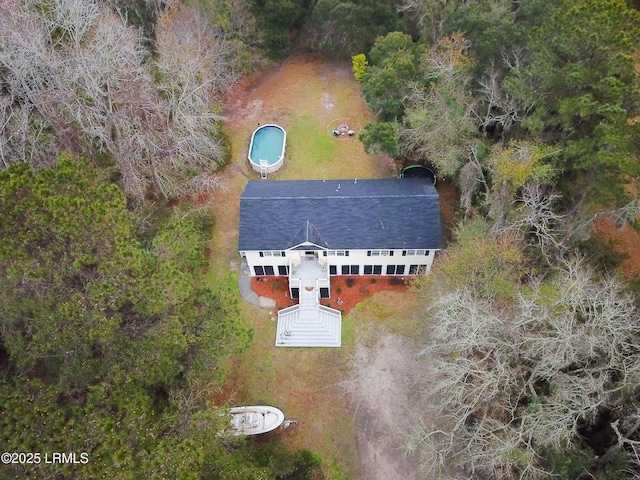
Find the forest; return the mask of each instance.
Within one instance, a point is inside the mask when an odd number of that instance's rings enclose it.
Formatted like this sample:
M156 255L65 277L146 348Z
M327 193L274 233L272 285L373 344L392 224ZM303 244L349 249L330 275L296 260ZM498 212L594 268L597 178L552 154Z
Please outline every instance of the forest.
M428 411L407 440L407 452L418 458L424 478L609 480L640 477L640 278L624 275L624 256L613 241L596 233L599 221L639 230L638 179L640 175L640 4L622 0L118 0L11 0L0 3L0 438L5 452L89 452L88 464L12 464L0 467L0 478L89 479L98 478L263 479L296 480L332 479L316 453L218 437L229 418L205 393L225 382L230 358L250 348L252 334L227 283L210 280L211 238L216 236L216 218L201 200L219 187L232 153L222 111L237 82L297 52L316 52L330 59L351 62L361 93L375 117L358 136L367 152L408 164L423 163L457 188L456 220L431 274L417 280L422 316L417 337L425 380L415 387Z

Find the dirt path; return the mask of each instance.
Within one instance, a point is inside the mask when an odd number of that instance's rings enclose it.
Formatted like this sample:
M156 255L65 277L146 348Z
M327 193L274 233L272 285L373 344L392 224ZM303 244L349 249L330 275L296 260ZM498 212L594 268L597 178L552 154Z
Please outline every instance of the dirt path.
M385 333L378 335L378 339L370 347L361 342L357 345L352 382L347 388L355 402L355 414L358 425L358 443L362 466L362 478L369 480L402 480L419 478L417 465L413 458L405 454L406 450L407 436L416 426L412 420L420 416L414 415L418 398L414 390L417 383L416 373L422 369L416 354L415 347L408 339L400 335Z

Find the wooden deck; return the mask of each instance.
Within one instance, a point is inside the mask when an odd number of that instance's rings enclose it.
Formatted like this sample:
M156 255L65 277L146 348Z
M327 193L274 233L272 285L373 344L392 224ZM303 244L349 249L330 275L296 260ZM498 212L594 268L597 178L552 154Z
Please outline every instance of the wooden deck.
M279 311L275 346L290 347L341 347L341 311L320 305L319 285L328 282L329 277L327 270L313 257L303 257L299 265L291 271L290 280L299 281L300 287L299 304Z

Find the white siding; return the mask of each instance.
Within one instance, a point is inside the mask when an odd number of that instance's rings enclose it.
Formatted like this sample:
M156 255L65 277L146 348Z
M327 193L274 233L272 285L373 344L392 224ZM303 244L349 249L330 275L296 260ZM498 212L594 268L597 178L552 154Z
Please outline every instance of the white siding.
M374 248L369 250L349 250L347 255L335 255L333 251L327 251L326 257L323 250L318 250L317 255L326 259L330 269L337 275L411 275L421 273L428 273L431 268L436 250L426 251L424 255L406 250L379 251L377 256ZM304 254L304 250L290 250L285 252L285 256L275 255L281 251L268 251L264 252L252 251L241 252L246 257L252 276L272 275L283 275L284 269L288 269L291 259ZM406 253L415 253L410 256Z
M272 254L265 257L265 252L253 251L245 251L245 256L252 276L261 276L266 274L260 271L256 272L256 267L263 267L261 268L269 267L273 269L273 275L280 275L280 271L279 267L288 267L290 259L288 252L285 251L285 257L279 256L274 256L272 251L268 251Z

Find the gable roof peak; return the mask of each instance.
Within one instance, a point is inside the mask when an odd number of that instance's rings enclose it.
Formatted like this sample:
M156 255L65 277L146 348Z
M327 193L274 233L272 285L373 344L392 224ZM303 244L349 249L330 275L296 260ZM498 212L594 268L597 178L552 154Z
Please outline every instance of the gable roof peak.
M316 225L312 223L310 219L307 219L301 227L297 231L292 240L288 245L287 248L291 248L302 244L309 243L314 244L322 248L329 248L329 244L323 238Z

